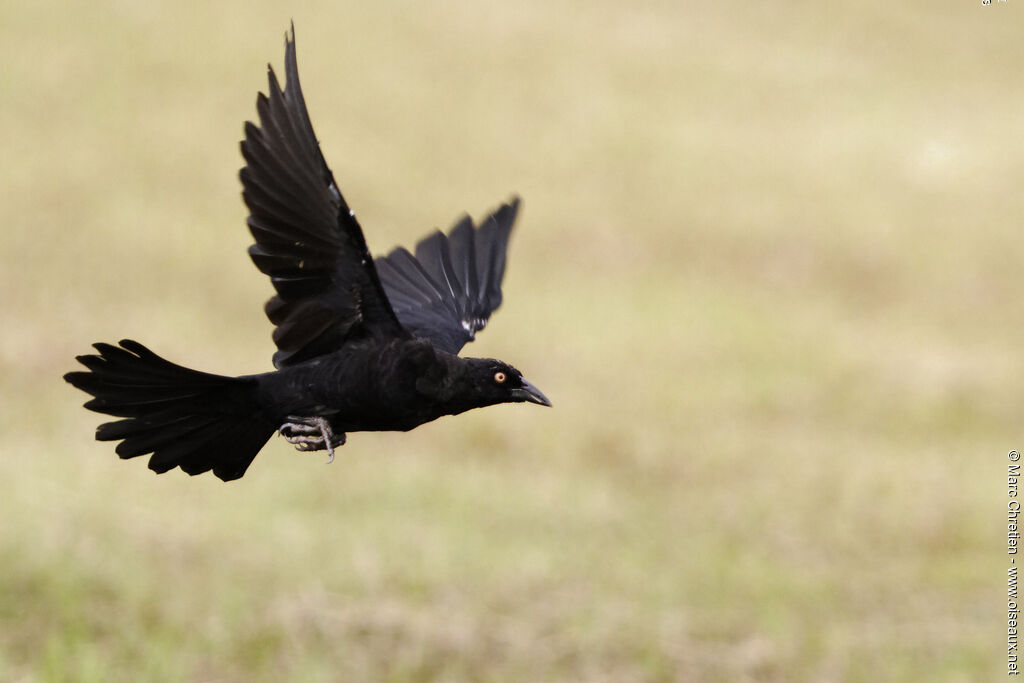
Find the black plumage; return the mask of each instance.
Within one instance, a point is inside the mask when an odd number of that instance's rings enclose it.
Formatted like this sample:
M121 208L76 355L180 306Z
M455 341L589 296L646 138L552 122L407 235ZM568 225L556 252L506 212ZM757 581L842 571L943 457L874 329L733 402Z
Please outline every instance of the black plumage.
M255 241L248 253L259 270L269 276L276 292L264 308L274 327L274 372L231 378L189 369L164 360L136 341L94 345L98 354L77 357L87 370L68 373L64 379L94 397L84 407L122 419L99 426L97 440L120 442L115 451L124 459L150 454L149 467L159 473L178 467L192 475L211 470L224 481L240 477L275 430L301 450L335 450L351 431L408 430L441 416L504 402L551 403L514 368L503 361L458 357L459 350L482 329L500 303L507 245L520 203L517 198L501 206L478 226L465 216L446 235L438 231L419 242L414 255L401 247L373 261L358 222L341 193L323 157L307 113L297 71L293 28L285 50L286 88L281 88L272 67L268 67L268 94L257 96L258 126L247 121L241 149L246 164L239 174L250 215L246 221Z
M502 299L500 285L504 273L506 248L519 205L517 198L509 204L503 205L475 229L468 215L457 223L447 236L438 231L417 243L414 256L401 246L376 261L376 266L391 306L404 328L416 336L431 339L436 347L455 354L485 326L492 312L498 308Z

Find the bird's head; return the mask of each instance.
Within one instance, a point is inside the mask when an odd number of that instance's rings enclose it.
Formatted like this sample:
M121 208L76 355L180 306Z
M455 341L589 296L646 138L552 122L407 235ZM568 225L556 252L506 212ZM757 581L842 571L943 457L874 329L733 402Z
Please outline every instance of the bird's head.
M528 402L551 407L551 403L543 393L523 377L519 371L507 363L494 359L466 358L460 360L460 371L455 386L456 394L470 400L475 408L502 403Z

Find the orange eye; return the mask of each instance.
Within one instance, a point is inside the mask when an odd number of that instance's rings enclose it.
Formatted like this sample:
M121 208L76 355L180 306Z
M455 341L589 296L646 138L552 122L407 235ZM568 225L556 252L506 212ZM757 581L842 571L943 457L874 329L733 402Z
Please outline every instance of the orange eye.
M506 373L499 371L494 374L494 381L500 384L505 382L507 378Z

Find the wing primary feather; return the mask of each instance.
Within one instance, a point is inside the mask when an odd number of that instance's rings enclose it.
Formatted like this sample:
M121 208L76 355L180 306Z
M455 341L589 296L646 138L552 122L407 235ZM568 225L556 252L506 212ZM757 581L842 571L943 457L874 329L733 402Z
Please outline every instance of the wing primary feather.
M406 338L410 336L393 311L368 252L362 230L347 205L325 161L310 120L299 79L293 26L285 41L283 81L271 65L267 67L267 92L256 97L257 124L247 122L241 148L246 165L239 174L249 215L247 223L255 241L249 252L256 267L269 276L276 292L264 309L277 328L273 336L279 348L273 359L278 368L342 349L346 344L369 337Z
M451 261L457 269L457 274L462 286L462 294L467 302L477 303L478 282L476 262L475 232L472 220L467 214L451 231L448 240Z
M437 230L416 244L415 255L402 248L396 248L386 256L377 259L377 270L392 306L402 325L414 335L430 339L437 347L455 354L486 325L492 313L501 303L501 283L504 274L508 241L518 210L519 198L515 197L494 211L476 228L468 215L459 219L446 235Z
M461 307L456 290L461 290L461 285L457 282L451 261L447 237L439 231L420 241L416 247L416 255L415 259L421 269L428 273L434 281L443 287L439 293L456 315L461 314Z

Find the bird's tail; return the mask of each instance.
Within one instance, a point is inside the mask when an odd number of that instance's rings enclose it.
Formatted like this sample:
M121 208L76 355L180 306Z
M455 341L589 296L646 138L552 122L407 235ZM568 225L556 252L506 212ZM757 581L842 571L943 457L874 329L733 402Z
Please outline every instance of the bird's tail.
M83 355L76 358L89 370L66 373L64 380L95 397L84 405L87 409L125 419L100 424L95 437L101 441L122 441L116 448L117 455L125 459L152 453L148 466L159 474L178 466L192 476L211 470L224 482L241 477L254 458L275 430L275 425L259 411L257 380L251 377L234 378L199 372L168 362L134 340L122 340L119 347L102 343L94 344L99 355Z

